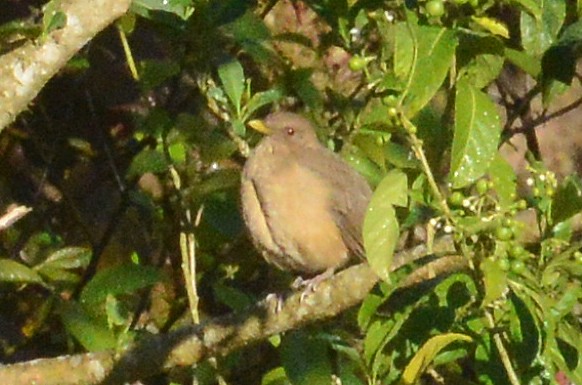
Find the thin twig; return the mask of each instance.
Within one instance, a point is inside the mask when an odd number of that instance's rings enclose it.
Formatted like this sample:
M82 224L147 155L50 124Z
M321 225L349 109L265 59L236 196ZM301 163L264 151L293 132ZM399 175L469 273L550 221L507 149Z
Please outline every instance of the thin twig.
M504 346L503 342L499 333L493 332L493 337L495 345L499 353L501 360L506 371L510 382L513 385L520 385L519 379L513 367L508 353ZM488 322L488 327L492 329L495 327L494 317L492 315L487 309L485 312L485 316Z

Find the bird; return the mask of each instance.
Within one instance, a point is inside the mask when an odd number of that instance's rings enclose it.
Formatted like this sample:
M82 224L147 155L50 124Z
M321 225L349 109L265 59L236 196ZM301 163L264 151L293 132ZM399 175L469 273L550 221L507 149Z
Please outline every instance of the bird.
M269 263L280 269L300 274L299 282L311 288L350 262L364 256L362 233L363 222L372 191L365 179L352 168L338 155L319 142L315 128L311 121L301 115L285 111L271 113L263 120L251 120L248 125L266 134L252 151L243 168L241 182L241 197L243 218L255 246ZM311 279L302 280L303 276Z

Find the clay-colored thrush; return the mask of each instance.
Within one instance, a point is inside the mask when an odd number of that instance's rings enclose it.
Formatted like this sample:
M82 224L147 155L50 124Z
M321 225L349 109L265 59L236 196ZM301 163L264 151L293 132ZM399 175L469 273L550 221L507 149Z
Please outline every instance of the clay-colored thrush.
M366 181L337 155L318 142L313 125L304 117L287 111L270 114L264 121L252 121L248 124L259 131L270 131L269 135L263 138L253 151L243 170L241 191L242 195L243 216L256 247L260 250L267 261L282 269L309 275L321 273L318 277L324 278L349 261L351 257L363 256L362 235L362 225L367 205L372 193Z

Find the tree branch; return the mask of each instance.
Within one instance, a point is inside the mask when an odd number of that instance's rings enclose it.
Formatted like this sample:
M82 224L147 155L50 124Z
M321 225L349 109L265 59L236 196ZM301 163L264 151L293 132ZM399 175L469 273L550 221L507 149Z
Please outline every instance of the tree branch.
M131 2L130 0L63 0L60 9L66 16L66 24L63 28L53 31L38 41L31 41L16 49L0 57L0 132L18 116L36 96L49 79L55 75L68 61L75 54L93 37L116 19L126 12Z
M123 352L108 351L42 359L0 367L0 376L4 383L15 385L27 384L46 385L58 385L121 384L154 375L172 367L191 365L213 356L224 356L247 345L264 340L272 335L301 327L309 323L333 317L361 302L379 279L366 263L349 268L320 283L315 292L308 295L300 302L302 292L296 292L287 297L278 311L276 301L263 301L242 313L211 319L200 325L187 327L165 334L145 337ZM423 245L397 254L392 270L423 257L428 253ZM431 262L415 271L426 269L426 277L431 279L440 274L461 269L464 265L449 265L445 272L439 267L433 269ZM453 249L451 237L445 237L436 241L432 249L436 253L445 253ZM443 259L438 259L432 263L437 263Z

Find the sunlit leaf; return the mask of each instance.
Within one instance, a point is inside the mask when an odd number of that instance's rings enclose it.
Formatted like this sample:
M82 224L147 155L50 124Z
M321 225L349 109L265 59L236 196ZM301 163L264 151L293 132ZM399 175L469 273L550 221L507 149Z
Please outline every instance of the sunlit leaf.
M288 379L283 367L279 366L271 370L264 374L261 380L261 385L289 385L291 384Z
M42 279L36 271L25 265L10 259L0 259L0 282L21 283L19 284L30 283L43 283Z
M515 172L511 166L501 155L497 154L494 159L489 168L488 174L498 199L499 205L502 209L507 209L512 205L515 200L517 184Z
M539 0L512 0L513 2L518 4L520 5L536 19L541 19L542 13L541 5L540 4Z
M417 381L434 359L438 353L452 343L457 341L468 342L473 341L470 337L463 334L455 333L449 333L432 337L423 345L408 364L403 373L401 379L401 384L411 385L416 383Z
M222 64L218 68L218 74L222 83L224 90L230 101L235 108L238 117L241 112L241 105L242 97L245 87L245 80L243 67L236 59L232 59Z
M452 64L457 44L457 40L454 31L444 28L421 26L411 26L408 30L410 33L415 35L414 40L415 41L413 56L410 66L410 71L407 76L407 83L403 93L403 98L402 105L407 116L411 118L417 114L433 97L440 88Z
M565 19L566 11L566 0L543 0L539 2L541 9L541 17L536 17L526 12L522 12L520 21L521 31L521 41L524 48L528 53L540 58L543 53L556 41L558 33L562 26Z
M505 38L509 38L509 31L507 26L502 22L498 20L488 17L480 17L472 16L472 20L482 27L490 32L491 34L500 36Z
M485 297L483 298L482 307L486 307L501 297L507 289L507 275L497 262L489 258L481 262L480 268L483 275L483 283L485 287Z
M460 35L459 47L457 53L457 65L459 68L459 77L464 77L476 88L480 89L488 85L498 77L505 61L504 52L504 45L498 38L491 36L481 36L467 33Z
M393 205L406 206L408 201L408 189L407 178L405 174L398 170L391 170L380 183L375 191L368 208L363 227L364 246L367 259L375 273L381 278L387 281L389 280L389 273L393 255L399 233L399 227Z
M466 186L479 178L486 172L496 155L501 131L500 119L495 105L488 96L461 79L457 84L455 108L455 125L451 159L451 178L453 187L458 188Z
M92 253L90 249L83 247L67 247L58 250L49 255L45 261L38 268L48 267L66 269L74 269L87 266L91 258Z

